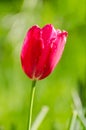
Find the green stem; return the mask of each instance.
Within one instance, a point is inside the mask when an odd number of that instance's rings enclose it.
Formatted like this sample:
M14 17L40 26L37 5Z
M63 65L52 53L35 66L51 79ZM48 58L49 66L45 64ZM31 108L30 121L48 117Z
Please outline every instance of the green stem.
M35 90L36 80L35 80L33 81L32 82L31 90L30 101L29 112L28 121L27 130L31 130L31 125L32 115L33 103Z

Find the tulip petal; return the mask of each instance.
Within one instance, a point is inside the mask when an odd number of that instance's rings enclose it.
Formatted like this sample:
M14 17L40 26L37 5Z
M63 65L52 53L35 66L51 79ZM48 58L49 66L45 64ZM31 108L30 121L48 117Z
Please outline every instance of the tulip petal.
M50 39L57 37L56 36L56 31L52 25L50 24L47 25L42 28L42 38L44 42L45 46L49 43Z
M62 53L63 52L66 41L66 37L67 35L66 34L68 33L64 32L66 33L62 32L63 33L60 32L58 33L57 34L57 38L55 42L53 44L52 48L50 48L49 53L47 57L47 58L44 68L42 76L39 78L42 79L48 76L53 70L59 61L61 57Z
M34 26L28 31L26 36L24 42L21 53L21 59L22 67L24 71L27 75L29 77L32 79L38 79L38 80L42 79L46 77L52 72L59 61L61 57L62 53L64 49L65 43L66 43L67 33L66 31L62 31L58 29L59 30L55 30L53 26L50 24L47 25L42 28L42 29L37 26Z
M24 43L21 55L21 59L23 68L27 75L31 78L34 76L36 65L39 60L39 58L41 54L42 46L42 42L40 38L39 40L40 34L40 28L37 26L33 26L28 32L26 37Z
M44 45L44 49L42 51L38 64L36 70L35 77L39 77L38 78L42 76L44 68L46 68L44 66L46 65L46 61L48 56L50 52L49 52L51 44L52 46L53 39L54 41L57 35L57 33L53 26L50 24L49 24L47 25L41 29L42 40L43 40Z

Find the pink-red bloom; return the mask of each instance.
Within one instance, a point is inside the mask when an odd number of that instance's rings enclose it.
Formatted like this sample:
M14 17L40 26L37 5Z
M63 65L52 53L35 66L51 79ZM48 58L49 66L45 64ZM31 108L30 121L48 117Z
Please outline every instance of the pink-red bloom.
M63 52L66 41L67 35L68 33L66 31L62 31L58 29L56 31L54 28L50 23L42 28L38 27L37 25L30 28L28 31L24 41L21 53L21 59L22 67L27 76L34 80L34 79L38 79L39 80L43 79L49 75L54 69L59 61Z

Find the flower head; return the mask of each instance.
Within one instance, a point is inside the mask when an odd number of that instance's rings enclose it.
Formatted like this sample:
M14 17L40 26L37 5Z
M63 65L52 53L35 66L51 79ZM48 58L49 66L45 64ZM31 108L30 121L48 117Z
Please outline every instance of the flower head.
M28 31L25 38L21 52L21 59L22 67L24 71L28 77L34 80L34 79L38 79L39 80L43 79L49 75L54 69L59 61L63 52L65 46L66 40L68 33L66 31L62 31L58 29L56 31L53 26L54 25L48 24L41 28L36 25L31 27Z

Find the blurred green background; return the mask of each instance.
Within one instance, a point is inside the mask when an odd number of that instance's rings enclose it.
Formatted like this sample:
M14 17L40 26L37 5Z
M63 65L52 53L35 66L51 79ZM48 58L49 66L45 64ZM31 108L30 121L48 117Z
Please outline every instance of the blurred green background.
M68 130L68 127L73 109L72 93L78 92L84 112L86 108L86 1L84 0L81 1L77 0L0 0L0 130L26 130L27 124L27 118L29 103L30 94L31 86L31 80L26 76L22 70L20 62L20 53L24 37L28 29L35 24L37 24L41 27L48 23L53 24L55 28L59 28L62 30L68 31L68 37L66 46L62 57L58 65L52 74L47 78L38 82L36 86L37 86L35 96L33 111L33 122L43 106L49 106L49 111L44 120L41 124L38 130ZM83 129L79 124L78 130L82 130ZM78 98L77 101L78 103ZM84 114L85 116L85 111Z

